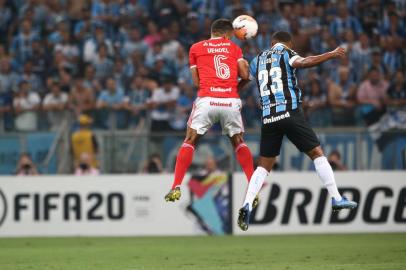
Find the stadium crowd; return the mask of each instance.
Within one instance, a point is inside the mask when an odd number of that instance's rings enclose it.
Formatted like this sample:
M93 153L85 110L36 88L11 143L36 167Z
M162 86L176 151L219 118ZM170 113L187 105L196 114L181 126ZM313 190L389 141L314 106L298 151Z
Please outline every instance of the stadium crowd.
M303 106L310 121L314 126L337 126L370 125L378 121L386 109L406 107L405 65L406 1L352 0L322 1L228 0L79 0L0 0L0 131L31 131L57 128L64 119L85 114L93 116L95 128L105 129L112 128L122 129L138 127L148 128L152 131L180 131L185 129L187 120L196 92L192 85L188 64L188 50L193 43L209 37L210 24L213 19L221 17L233 18L241 14L250 14L259 22L259 32L257 38L240 44L248 61L260 51L270 47L270 36L274 31L283 30L293 33L296 51L303 56L322 53L341 45L347 49L349 55L346 59L328 62L317 68L299 71L299 85L304 93ZM241 93L244 103L243 114L246 127L253 128L258 127L260 115L256 87L253 82L250 88Z

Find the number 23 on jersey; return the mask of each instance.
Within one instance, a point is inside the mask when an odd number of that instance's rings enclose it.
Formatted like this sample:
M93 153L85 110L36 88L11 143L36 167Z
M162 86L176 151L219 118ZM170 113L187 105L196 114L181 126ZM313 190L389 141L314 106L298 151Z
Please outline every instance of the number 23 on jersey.
M258 77L260 84L260 92L261 96L269 96L271 90L274 95L275 93L283 91L283 81L281 80L282 76L282 72L280 67L273 67L269 70L269 74L268 75L268 70L262 70L259 72ZM269 90L268 86L269 78L271 78L271 89Z

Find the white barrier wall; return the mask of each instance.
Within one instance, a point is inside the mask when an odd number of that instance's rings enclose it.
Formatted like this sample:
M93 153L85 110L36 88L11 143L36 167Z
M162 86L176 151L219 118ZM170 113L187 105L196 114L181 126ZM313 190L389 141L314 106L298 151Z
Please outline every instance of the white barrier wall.
M331 202L326 189L322 188L316 173L308 172L298 173L273 173L267 178L266 183L260 194L260 205L254 214L254 219L247 232L243 232L235 225L234 234L264 234L297 233L330 233L353 232L406 232L406 172L354 172L336 173L336 180L339 188L343 190L345 196L359 202L359 207L353 211L343 210L337 215L331 215ZM245 175L235 175L233 188L234 199L233 204L234 208L234 223L236 223L236 216L244 198L246 186L239 184L245 181Z
M99 177L79 178L72 176L44 176L24 178L10 177L0 177L0 237L15 236L110 236L133 235L196 235L204 233L195 216L186 210L192 201L187 184L189 178L185 179L181 201L174 203L166 203L163 198L171 184L172 175L112 175ZM247 232L240 231L236 224L236 217L245 193L247 184L244 174L233 174L233 189L232 193L234 234L306 233L347 232L406 232L406 172L350 172L336 174L338 185L346 190L345 194L360 201L360 207L354 211L343 211L337 216L331 217L330 200L326 190L322 189L316 173L274 173L267 180L267 184L261 192L261 201L252 224ZM214 200L220 189L212 189L217 191L205 193L209 200L204 197L200 201L199 209L205 212L202 218L213 218L212 212L217 210ZM209 203L211 207L205 208Z
M172 178L167 175L153 176L149 175L123 176L114 176L88 177L81 178L70 176L44 176L28 178L0 177L0 236L92 236L149 235L195 235L201 233L197 230L193 219L189 219L184 210L185 204L189 199L189 192L184 192L180 203L174 204L164 203L164 196L170 187Z

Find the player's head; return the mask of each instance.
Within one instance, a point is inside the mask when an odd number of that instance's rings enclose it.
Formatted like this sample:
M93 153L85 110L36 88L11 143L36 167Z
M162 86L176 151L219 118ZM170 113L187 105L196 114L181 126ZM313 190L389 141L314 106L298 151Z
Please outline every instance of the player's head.
M276 44L277 43L282 43L288 47L290 48L293 46L292 41L292 37L288 32L282 31L278 31L273 34L271 39L272 41L272 46Z
M233 35L233 27L231 21L227 19L218 19L214 21L211 26L211 36L214 37L224 37L230 39Z

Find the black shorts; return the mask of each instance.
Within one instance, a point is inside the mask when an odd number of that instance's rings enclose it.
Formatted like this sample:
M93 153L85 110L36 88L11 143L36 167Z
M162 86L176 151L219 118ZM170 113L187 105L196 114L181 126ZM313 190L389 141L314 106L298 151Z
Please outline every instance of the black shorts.
M307 152L320 145L319 140L307 121L305 119L303 110L301 108L291 111L278 113L264 118L262 120L260 151L260 155L264 157L275 157L279 155L282 141L285 134L291 142L302 152Z

